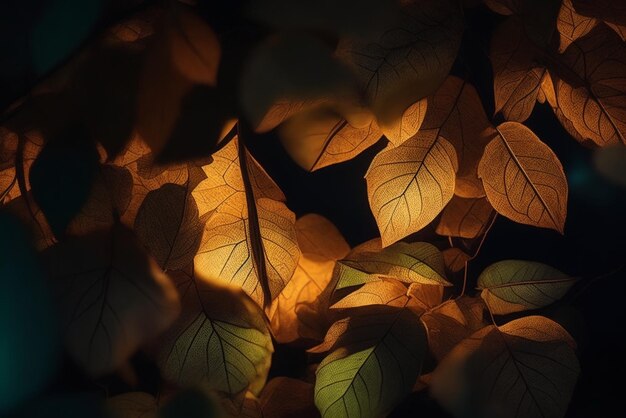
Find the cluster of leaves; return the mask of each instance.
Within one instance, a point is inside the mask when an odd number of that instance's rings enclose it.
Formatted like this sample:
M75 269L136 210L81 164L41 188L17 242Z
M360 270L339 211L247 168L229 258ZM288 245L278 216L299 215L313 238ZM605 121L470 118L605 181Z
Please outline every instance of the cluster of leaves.
M265 0L247 3L239 13L239 30L220 30L211 2L172 2L146 10L111 28L9 110L0 130L0 201L3 208L0 275L9 285L0 304L3 335L9 335L0 370L13 387L3 388L2 413L35 395L55 372L61 341L73 361L94 380L117 372L133 382L132 356L141 349L157 363L163 384L158 393L129 392L108 398L107 413L114 417L179 416L181 408L193 408L193 415L375 417L387 414L411 392L426 389L456 417L559 417L565 414L579 371L575 343L565 329L547 317L526 314L561 299L577 280L545 264L510 259L491 265L477 277L480 296L467 291L467 265L477 254L497 214L520 223L564 232L568 189L562 166L553 151L523 124L537 102L548 103L566 130L585 146L623 146L626 142L626 8L613 1L505 0L305 1ZM382 139L387 145L373 159L365 176L371 209L381 236L351 249L333 223L314 213L296 219L282 191L248 150L248 143L271 129L279 135L286 151L302 168L312 171L350 160ZM448 74L457 59L464 32L464 7L487 7L500 16L490 45L497 123L486 115L479 93L467 80ZM279 377L266 383L275 342L307 348L313 372L301 380ZM15 331L7 322L30 306L37 306L37 319ZM449 239L448 249L417 240L414 235L428 228ZM31 243L14 219L27 225ZM22 380L25 369L39 378ZM24 355L35 349L37 362Z

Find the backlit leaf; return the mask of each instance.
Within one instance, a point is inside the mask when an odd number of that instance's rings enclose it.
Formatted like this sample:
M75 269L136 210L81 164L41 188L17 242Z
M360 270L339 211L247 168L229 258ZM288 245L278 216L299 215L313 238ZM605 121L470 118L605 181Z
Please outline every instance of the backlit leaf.
M436 231L440 235L471 239L481 235L487 226L493 215L493 208L486 198L468 199L462 198L455 196L444 209L438 225Z
M362 88L365 92L379 121L385 125L393 125L401 118L407 108L419 100L433 93L447 75L456 56L463 28L461 9L457 3L451 0L410 0L402 3L402 9L395 18L388 21L384 29L379 32L377 39L373 40L354 37L341 39L337 48L337 55L353 68Z
M551 149L546 145L529 129L523 125L515 122L506 122L498 127L498 132L487 146L479 165L478 172L482 180L489 201L497 212L516 222L541 227L554 229L562 233L566 217L568 186L561 164Z
M132 233L123 227L115 226L112 230L95 232L80 238L67 239L42 253L59 299L67 347L73 358L92 375L101 375L115 370L143 343L155 337L173 322L179 311L179 301L171 281L144 252Z
M236 138L213 156L214 162L203 167L207 178L196 187L192 194L198 206L200 216L210 213L195 261L196 268L203 275L216 278L240 287L262 306L269 305L278 295L292 277L300 256L294 225L296 216L283 204L284 196L278 187L252 157L246 152L243 168L248 172L243 173L238 148L238 139ZM248 199L254 199L256 217L248 212L249 204ZM266 276L269 294L265 294L261 280ZM250 190L244 188L244 174L249 178ZM263 257L265 267L259 265L256 255Z
M553 74L559 107L565 118L571 122L573 128L585 139L590 139L600 146L619 143L626 143L626 84L623 79L626 72L626 45L615 33L602 25L598 25L588 35L573 42L560 58L567 69L559 78L558 72Z
M531 309L537 309L548 305L562 298L577 280L547 265L536 262L516 260L506 260L492 264L483 271L478 279L478 288L483 289L481 295L489 307L492 313L501 315Z
M408 309L384 306L370 309L357 316L350 317L333 324L327 335L327 339L332 342L328 348L332 351L320 364L316 370L315 393L315 403L323 417L378 417L386 414L410 392L420 373L426 349L426 336L417 316Z
M247 388L260 378L264 383L269 367L269 363L273 349L271 338L264 321L263 313L242 291L199 276L196 272L188 274L182 270L171 275L181 296L183 309L179 318L162 337L162 342L159 346L158 363L165 378L181 385L205 384L210 388L231 394L236 394Z
M456 247L451 247L453 248L448 248L442 251L443 256L446 267L451 272L455 273L464 269L467 262L471 260L471 256L466 253L462 250Z
M416 134L420 128L426 115L427 103L427 99L422 99L407 108L402 115L402 117L389 124L382 122L380 123L380 127L383 133L394 146L398 146Z
M361 287L331 306L330 309L346 309L374 305L378 305L398 307L422 308L421 304L417 300L410 297L407 287L397 280L383 277L376 281L367 283Z
M572 0L563 0L560 9L557 22L557 26L560 36L560 40L559 53L565 51L570 44L590 32L598 23L598 22L595 18L581 15L577 13L572 4Z
M454 190L457 161L456 153L452 145L443 137L434 135L428 138L419 134L397 147L384 149L374 158L366 175L369 202L381 235L383 246L388 246L421 229L430 223L439 213L452 197Z
M431 393L448 410L458 417L490 416L520 418L533 418L537 417L558 418L565 415L579 372L578 361L574 352L575 344L570 335L558 324L544 317L531 316L515 320L500 327L488 326L462 341L442 362L434 372L431 383Z

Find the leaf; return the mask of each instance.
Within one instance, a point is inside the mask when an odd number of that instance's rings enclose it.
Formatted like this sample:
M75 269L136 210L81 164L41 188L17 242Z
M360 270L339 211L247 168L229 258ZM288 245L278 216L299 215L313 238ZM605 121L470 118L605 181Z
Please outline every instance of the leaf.
M445 265L448 270L454 273L458 272L464 269L467 262L471 260L471 256L466 253L462 250L456 247L452 247L442 251L443 256Z
M45 272L29 242L29 238L18 220L4 213L0 213L0 284L2 288L0 295L0 333L2 337L0 361L0 414L5 414L43 389L54 375L60 362L60 337L58 319Z
M174 270L183 268L191 263L199 247L202 234L202 223L199 218L197 205L191 194L192 182L188 181L187 187L169 183L162 186L157 190L149 192L139 209L135 223L135 230L141 240L155 258L160 267L166 270Z
M573 42L561 57L562 64L566 69L561 74L553 72L558 104L565 118L571 122L573 129L586 139L590 139L600 146L621 143L626 143L626 117L624 116L626 99L626 90L623 74L626 74L626 48L623 41L610 30L600 24L586 36Z
M626 147L619 145L613 146L601 148L595 151L593 158L594 166L599 173L612 182L623 187L626 187Z
M388 246L423 228L435 218L453 196L457 164L456 153L452 145L442 137L433 136L427 139L419 136L415 136L398 147L384 149L374 157L366 175L369 202L381 235L383 246Z
M179 311L178 297L169 279L144 252L132 233L119 225L108 231L100 231L78 238L70 238L46 250L43 256L58 297L64 328L67 349L76 362L92 375L99 376L113 371L131 356L137 348L163 331L174 321Z
M183 310L179 318L162 337L159 346L158 363L164 377L180 385L186 386L201 383L212 389L232 394L236 394L247 388L260 378L264 383L273 349L270 334L266 327L261 310L240 290L222 285L212 279L199 276L197 271L190 274L180 271L173 274L172 278L181 295Z
M493 208L486 198L468 199L462 198L455 196L444 209L438 225L436 231L440 235L470 239L472 239L482 235L493 216Z
M463 297L455 300L449 300L430 310L424 313L420 318L426 330L430 351L439 362L460 342L467 337L487 325L483 318L485 310L485 305L480 299L474 298Z
M324 217L316 214L308 214L298 219L295 224L297 240L302 254L298 261L298 265L290 281L274 301L268 314L273 335L278 342L285 343L301 339L322 340L329 324L326 312L328 302L322 298L322 293L331 281L335 260L345 256L350 248L334 225Z
M420 373L426 349L426 335L416 316L408 310L383 306L376 309L369 309L361 315L347 318L334 324L329 331L327 338L336 341L329 347L332 351L319 365L316 371L315 392L315 403L322 417L340 417L357 416L365 418L382 416L386 414L410 392Z
M497 13L505 15L512 15L523 24L524 31L532 42L541 47L549 47L554 32L556 28L556 22L561 4L561 0L485 0L485 2L491 9Z
M506 260L492 264L483 271L478 279L478 288L482 289L481 296L494 314L500 315L532 309L537 309L548 305L562 298L577 280L547 265L537 262L514 260Z
M402 3L401 10L395 18L387 22L384 29L377 33L377 39L344 38L340 40L337 50L338 57L348 63L355 72L361 88L366 94L378 121L384 125L393 125L401 118L407 108L419 100L433 93L448 73L456 57L463 29L461 9L456 2L449 0L410 0Z
M294 227L295 216L284 204L284 196L278 187L242 146L245 161L241 161L238 151L238 139L236 138L214 155L214 162L203 167L207 178L196 187L192 194L198 206L200 216L209 213L200 247L194 261L197 269L203 275L216 278L228 283L240 286L261 306L269 305L278 295L292 277L300 256ZM249 182L249 189L244 188L244 173ZM248 212L250 207L255 208L256 214ZM262 280L267 280L267 294ZM257 256L264 262L265 266L260 265ZM246 172L242 173L241 165Z
M375 280L379 277L390 277L405 283L417 283L450 286L445 277L443 258L440 251L431 244L424 242L409 243L399 242L378 251L369 251L370 248L357 247L345 258L339 261L336 273L338 276L337 289L360 285Z
M582 15L595 17L604 20L605 22L609 22L617 24L626 24L626 7L621 2L617 2L610 0L596 0L592 1L584 0L572 0L572 3L576 11Z
M173 396L159 411L159 418L178 418L182 417L189 418L222 418L222 409L219 404L219 400L211 393L202 388L191 388L180 391Z
M90 194L83 206L68 226L68 234L77 235L82 235L99 230L111 228L115 223L127 210L131 202L133 182L131 173L125 168L109 164L101 165L92 186Z
M157 418L158 403L153 395L143 392L128 392L109 398L106 403L106 410L110 413L112 418Z
M348 69L332 56L332 50L319 39L301 32L275 35L259 45L250 55L243 69L240 85L240 99L244 113L253 126L259 126L274 103L283 100L311 100L340 97L350 97L354 95L353 78Z
M566 217L568 188L566 179L561 165L557 157L549 147L540 141L534 133L523 125L515 122L506 122L498 127L496 136L487 146L478 168L478 173L483 182L488 199L498 213L514 221L529 225L554 229L562 233Z
M374 120L360 128L352 125L345 119L336 113L325 109L315 109L294 116L283 124L280 129L280 139L286 151L298 165L309 171L315 171L321 168L350 160L377 142L382 136L382 132Z
M515 320L500 327L492 326L485 327L460 343L442 362L432 375L431 394L448 410L458 417L489 416L503 416L515 418L533 418L539 416L549 418L564 417L579 373L579 364L574 352L575 344L570 335L558 324L544 317L532 316Z
M417 135L422 141L426 141L433 136L440 136L449 141L455 148L459 166L455 183L455 194L467 198L484 196L484 191L477 175L477 166L487 141L481 133L491 126L484 111L481 101L474 87L468 83L454 76L449 76L433 96L428 98L428 110L424 121Z
M406 109L402 115L403 116L392 123L381 122L380 127L383 133L391 143L395 146L401 145L404 142L415 135L418 131L424 120L426 114L427 104L427 99L424 98L418 101Z
M535 54L532 43L525 34L523 24L513 19L508 19L494 31L491 45L490 56L493 66L494 78L495 112L501 112L506 120L524 122L531 114L540 89L541 81L546 69L535 62Z
M94 145L86 140L84 133L80 129L76 128L61 134L58 138L48 141L37 157L30 170L30 180L33 198L44 214L52 230L57 237L62 236L70 222L78 213L89 196L94 181L98 171L99 155Z
M559 53L563 53L571 43L584 36L592 30L598 23L595 18L584 16L577 13L572 4L572 0L563 0L560 8L557 22L557 26L560 37Z
M283 418L297 417L304 418L315 418L319 416L318 412L314 404L313 385L309 383L296 379L281 376L270 380L262 391L260 398L262 417Z

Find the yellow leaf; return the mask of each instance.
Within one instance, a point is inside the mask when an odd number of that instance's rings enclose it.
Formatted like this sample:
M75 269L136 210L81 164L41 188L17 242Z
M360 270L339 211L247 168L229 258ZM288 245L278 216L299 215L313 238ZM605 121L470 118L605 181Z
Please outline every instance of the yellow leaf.
M458 417L483 416L495 416L525 418L546 417L561 417L565 414L579 374L579 365L574 350L575 344L570 335L558 324L544 317L531 316L515 320L500 327L488 326L467 337L447 355L433 373L431 384L431 394L448 410Z
M444 209L438 225L435 231L440 235L471 239L475 238L482 234L485 229L492 218L493 212L493 208L486 198L466 199L455 196Z
M483 183L489 201L497 212L516 222L541 227L554 229L562 233L566 217L568 186L561 164L553 151L538 138L530 129L516 122L506 122L498 127L496 136L487 146L478 171Z
M384 149L374 158L366 175L369 202L381 235L383 246L387 246L423 228L435 218L452 197L454 192L455 176L457 165L456 153L453 147L446 139L434 135L428 138L418 134L398 147Z

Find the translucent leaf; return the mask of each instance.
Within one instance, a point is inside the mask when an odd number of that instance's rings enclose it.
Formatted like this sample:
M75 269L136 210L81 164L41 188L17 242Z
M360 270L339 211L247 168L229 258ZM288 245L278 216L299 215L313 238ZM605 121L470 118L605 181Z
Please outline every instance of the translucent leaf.
M158 364L165 378L180 385L206 384L210 388L231 394L236 394L255 384L260 379L262 385L266 378L273 349L271 338L264 321L262 312L242 291L231 288L197 275L179 271L172 277L181 296L183 309L179 318L162 337L158 355Z
M332 350L319 365L316 371L315 394L315 403L323 417L378 417L386 414L410 392L420 373L426 349L426 336L417 316L407 309L383 307L369 309L361 315L348 318L334 324L329 331L327 338L335 342L328 347Z
M173 322L179 311L179 301L171 281L144 252L142 247L130 231L120 226L115 226L112 230L95 232L79 238L68 239L44 251L43 256L59 300L67 348L76 362L92 375L99 376L113 371L129 358L142 344L155 337Z
M493 212L493 208L486 198L466 199L455 196L444 209L438 225L436 231L440 235L471 239L475 238L481 235L492 218Z
M523 125L515 122L506 122L498 127L497 135L487 146L483 157L480 162L478 172L482 180L489 201L497 212L516 222L541 227L554 229L562 233L566 217L568 188L566 178L559 160L550 148L546 145L529 129Z
M387 123L381 122L380 127L383 133L394 146L398 146L416 134L420 128L425 118L427 106L427 99L421 99L406 109L402 115L403 116L392 123Z
M433 136L427 139L418 135L394 148L386 148L374 157L366 175L369 202L381 235L383 246L387 246L425 227L436 217L453 196L457 163L456 153L452 145L442 137Z
M431 393L448 410L458 417L493 416L503 416L515 418L534 418L540 416L548 418L559 418L565 415L579 372L578 361L574 352L575 344L570 335L558 324L544 317L531 316L515 320L500 327L488 326L462 341L441 363L434 372L431 383Z
M572 4L572 0L563 0L559 12L557 23L557 27L560 37L560 41L559 52L564 52L571 43L584 36L592 30L599 22L594 18L581 15L577 13Z
M531 309L537 309L548 305L562 298L577 280L547 265L537 262L514 260L506 260L492 264L483 271L478 279L478 288L483 289L481 295L489 307L492 313L501 315Z

